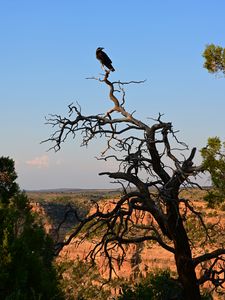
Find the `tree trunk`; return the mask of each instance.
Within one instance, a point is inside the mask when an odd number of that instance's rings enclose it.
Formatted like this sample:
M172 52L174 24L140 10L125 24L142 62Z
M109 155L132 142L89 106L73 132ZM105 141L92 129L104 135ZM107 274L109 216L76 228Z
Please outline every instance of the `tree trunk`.
M177 270L181 284L183 285L185 298L187 300L199 300L201 299L199 286L197 282L197 276L196 278L195 268L193 264L191 251L187 234L182 221L179 211L179 206L177 205L178 201L174 200L171 200L167 207L168 217L168 228L171 235L174 243L175 253L175 258Z
M181 235L175 242L174 240L175 248L175 258L177 270L179 277L179 279L183 286L184 290L185 299L188 300L199 300L201 299L199 287L197 283L197 279L194 266L193 265L191 253L189 245L185 242L186 238L182 237L182 233Z

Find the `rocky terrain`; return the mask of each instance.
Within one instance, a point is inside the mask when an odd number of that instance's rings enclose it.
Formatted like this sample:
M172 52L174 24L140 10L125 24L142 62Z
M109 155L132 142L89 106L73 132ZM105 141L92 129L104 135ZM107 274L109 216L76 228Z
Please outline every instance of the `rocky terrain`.
M98 201L99 205L104 202L104 210L111 210L116 201L117 194L101 192L97 193L77 193L47 194L29 194L32 204L33 210L42 215L43 221L47 232L51 234L54 239L63 240L71 231L78 221L73 211L75 209L81 218L85 217L88 213L92 203L90 200ZM134 278L140 274L144 275L149 271L158 268L167 268L172 271L176 271L173 255L157 245L153 243L144 243L140 245L132 245L126 248L126 257L122 266L117 265L116 270L117 275L124 278ZM206 204L202 199L204 191L189 190L183 193L183 197L187 197L195 203L195 207L203 213L206 222L215 223L220 221L222 227L225 223L225 212L222 210L218 211L214 209L210 209L206 208ZM91 240L86 240L78 246L77 239L73 239L71 243L62 250L58 259L63 261L67 259L72 260L80 259L84 260L94 245ZM104 277L107 276L107 270L105 266L105 257L100 255L97 258L97 262L100 272ZM202 248L194 248L194 255L202 252ZM149 216L147 215L143 218L143 223L148 223ZM225 241L218 239L218 243ZM193 227L194 235L196 230ZM60 231L58 230L61 223Z

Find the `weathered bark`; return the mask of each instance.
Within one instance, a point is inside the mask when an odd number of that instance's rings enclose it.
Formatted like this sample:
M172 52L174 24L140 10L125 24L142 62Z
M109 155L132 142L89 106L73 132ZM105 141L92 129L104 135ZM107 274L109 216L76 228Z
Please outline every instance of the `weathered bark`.
M193 262L192 254L188 237L180 214L179 203L179 197L178 197L180 186L186 179L189 175L193 164L192 162L196 149L194 148L191 153L188 159L184 161L182 168L179 172L175 172L168 182L163 186L162 191L162 197L165 201L167 209L167 221L168 231L172 237L174 245L175 255L175 260L180 282L182 283L184 290L184 295L186 300L192 299L193 300L201 300L200 291L197 279L195 269Z
M175 260L180 282L182 283L184 290L185 299L199 300L201 299L199 287L197 279L193 262L192 255L189 242L188 237L181 218L179 212L179 208L177 204L179 199L171 199L170 203L169 203L167 208L168 212L168 230L172 237L174 245L175 253Z
M181 284L183 285L184 291L184 295L186 300L199 300L201 299L199 287L191 255L189 246L185 243L185 238L183 237L182 239L182 233L181 236L180 241L176 240L174 244L175 244L175 258L177 270ZM183 242L183 246L179 244Z

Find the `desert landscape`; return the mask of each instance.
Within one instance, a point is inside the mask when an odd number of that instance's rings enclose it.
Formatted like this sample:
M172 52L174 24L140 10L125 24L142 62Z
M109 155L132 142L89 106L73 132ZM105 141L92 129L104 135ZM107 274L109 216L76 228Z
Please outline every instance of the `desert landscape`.
M73 230L77 226L78 221L74 215L70 213L65 219L66 212L72 207L77 210L80 217L83 218L89 214L95 209L93 203L97 202L100 206L104 204L104 210L107 211L111 210L119 198L120 192L117 190L99 190L72 190L50 191L27 192L33 210L41 216L46 232L50 234L55 241L64 240ZM112 297L118 294L120 289L120 283L129 280L137 280L140 278L145 277L147 273L159 269L163 270L165 269L170 270L172 274L176 274L176 266L174 260L173 254L167 251L153 242L145 242L141 244L135 244L129 245L126 249L126 256L122 265L118 265L113 276L114 282L110 288L111 296ZM218 234L213 232L213 239L217 241L214 247L224 244L224 234L225 218L225 209L217 209L207 208L207 204L202 197L207 194L207 189L200 190L196 188L190 188L182 191L180 197L190 200L195 207L196 211L200 212L205 224L217 224L216 227L220 229ZM95 242L90 239L83 240L81 244L76 236L67 246L65 246L62 250L57 258L57 263L81 261L87 263L87 258L96 241ZM201 244L204 238L204 232L198 228L202 227L197 223L194 224L190 214L189 234L194 241L193 248L193 255L200 255L203 251ZM105 257L100 253L96 260L99 273L103 279L107 279L108 271L105 261ZM143 225L149 223L149 217L146 213L142 220ZM212 250L210 242L204 244L204 249ZM64 273L65 278L68 277L70 266ZM223 295L221 298L217 295L213 299L223 299ZM211 287L206 284L206 288Z

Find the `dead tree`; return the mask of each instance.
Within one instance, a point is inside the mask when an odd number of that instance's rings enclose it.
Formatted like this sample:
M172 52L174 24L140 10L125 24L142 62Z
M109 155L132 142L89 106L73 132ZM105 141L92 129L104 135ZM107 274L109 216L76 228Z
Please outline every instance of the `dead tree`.
M101 230L101 236L90 253L90 258L95 259L96 255L103 252L108 261L110 278L114 269L115 258L113 253L120 251L121 264L126 254L125 245L142 243L146 241L154 241L174 255L178 275L184 291L185 299L200 300L200 285L207 281L211 281L216 288L222 287L225 281L224 274L224 260L225 248L221 248L193 257L187 229L185 224L187 212L195 216L201 223L206 233L206 237L210 238L200 212L196 211L191 202L179 196L181 188L187 184L191 184L190 177L194 176L203 171L201 166L195 166L193 162L196 151L196 147L189 151L187 145L177 139L172 123L162 121L162 115L150 121L154 124L149 125L134 117L134 113L127 112L124 106L125 102L125 93L124 86L133 83L142 83L133 81L127 82L110 82L109 77L109 72L105 72L104 78L88 78L97 80L109 87L109 97L115 105L105 114L83 115L79 106L69 105L69 116L51 115L47 119L47 123L57 128L49 139L43 142L53 142L52 150L59 151L70 134L74 137L80 132L82 136L82 145L87 146L92 139L98 136L106 139L106 146L99 159L107 160L112 159L118 164L118 172L103 172L98 175L106 175L122 185L123 193L111 211L103 211L96 202L96 211L87 217L82 219L72 234L63 242L57 243L56 248L57 253L84 229L86 233L82 233L82 238ZM139 221L135 222L133 216L142 213L150 215L149 224L143 224ZM196 269L202 266L201 276L197 278ZM120 91L121 99L116 96ZM182 153L188 153L186 158Z

